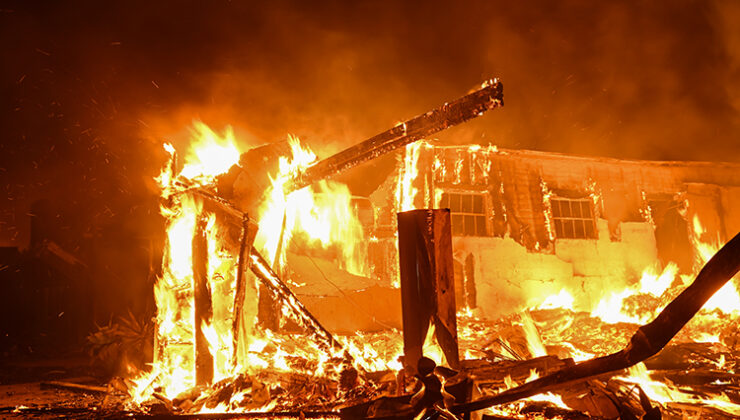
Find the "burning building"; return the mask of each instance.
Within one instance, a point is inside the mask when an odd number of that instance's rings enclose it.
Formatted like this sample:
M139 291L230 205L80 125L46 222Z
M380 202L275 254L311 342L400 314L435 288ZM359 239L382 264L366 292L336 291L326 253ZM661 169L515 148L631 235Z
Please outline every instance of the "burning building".
M413 416L423 412L455 415L542 394L572 381L582 384L579 390L545 396L563 410L581 410L595 416L624 411L635 394L624 390L631 384L645 394L640 406L628 409L646 416L657 410L649 398L665 403L672 400L734 412L736 406L723 389L715 399L698 399L666 384L651 385L645 371L634 370L597 392L578 381L630 368L656 354L680 331L682 343L728 343L733 318L719 320L711 311L728 315L740 309L740 296L730 278L737 272L736 237L713 259L709 260L740 223L733 211L740 182L735 164L621 161L475 146L440 146L421 139L436 131L501 105L501 85L493 80L470 94L321 161L296 138L239 154L230 135L220 136L198 124L198 144L183 161L169 144L170 162L159 177L168 236L155 292L157 306L152 367L125 382L133 403L160 400L172 413L305 410L355 417ZM396 170L369 198L370 206L327 177L405 145ZM591 331L559 341L538 328L554 319L551 311L562 311L556 330L586 328ZM594 330L605 334L610 325L623 325L609 343L594 344ZM492 334L499 337L481 347L470 344ZM646 324L656 318L630 336L628 325ZM595 402L593 392L616 403ZM704 305L696 323L682 329ZM499 330L501 321L512 329L507 333ZM697 272L696 284L682 291ZM710 348L704 357L713 359L716 349ZM707 326L725 331L718 336ZM403 324L402 338L394 331Z
M620 4L479 2L460 5L442 2L437 11L410 4L285 2L272 5L250 2L191 4L13 5L0 8L6 87L0 170L7 199L0 210L0 346L1 416L210 418L273 417L370 418L732 418L740 416L740 297L735 273L740 269L739 174L737 160L737 7L726 2L691 3L687 8L640 2ZM473 81L490 74L507 80L507 107L476 117L503 104L502 85L494 79L418 117L396 122L462 94ZM81 374L56 359L68 347L82 364L106 362ZM23 393L5 381L23 382L26 358L42 373ZM356 144L380 127L393 127Z
M377 276L392 284L395 267L395 212L418 208L449 208L451 212L458 308L478 309L480 315L495 318L510 311L541 304L543 295L555 295L566 289L582 309L593 309L611 292L635 282L646 272L661 273L670 263L679 273L688 274L704 261L694 243L724 243L740 229L740 165L729 163L630 161L478 146L446 146L431 142L421 142L408 146L395 172L370 197L377 210L376 236L371 257Z
M126 375L103 388L56 382L47 385L118 395L125 410L194 415L256 412L260 415L315 416L353 418L413 417L423 413L457 418L485 408L489 415L519 416L531 412L600 417L679 415L706 409L718 416L740 413L737 394L717 369L734 368L740 295L731 279L740 268L738 227L740 164L631 161L471 146L445 146L426 139L441 130L503 105L503 87L492 79L470 93L322 160L297 138L242 151L230 130L221 134L196 121L190 152L182 154L167 142L168 163L157 178L166 233L161 265L155 268L152 361L145 367L128 363ZM400 148L396 170L367 198L353 196L345 185L329 179L340 172ZM711 384L689 382L681 388L671 384L684 378L708 378ZM106 342L107 327L90 336L95 345ZM658 353L677 335L669 351Z

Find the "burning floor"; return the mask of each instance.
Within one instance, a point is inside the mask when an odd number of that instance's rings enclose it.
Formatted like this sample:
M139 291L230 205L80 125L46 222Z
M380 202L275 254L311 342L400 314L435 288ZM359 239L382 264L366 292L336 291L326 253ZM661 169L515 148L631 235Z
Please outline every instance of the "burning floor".
M740 360L737 330L740 298L731 280L740 268L740 235L721 248L695 241L701 271L681 275L676 265L666 264L663 273L646 272L640 280L585 310L567 288L549 296L542 292L536 305L501 317L483 316L468 303L458 303L452 232L484 234L500 217L506 226L522 223L513 210L502 205L493 219L477 213L489 198L466 198L457 188L443 193L427 186L447 182L445 165L433 155L434 174L419 174L420 139L503 105L501 83L491 80L475 91L321 161L296 139L240 153L230 132L221 137L202 124L195 124L196 142L184 160L169 143L165 147L172 159L158 178L167 232L161 267L153 271L156 313L152 322L125 318L100 329L89 337L95 357L103 358L129 343L125 374L101 385L69 376L43 381L45 404L35 388L8 389L15 399L0 410L3 416L188 418L468 418L472 415L492 419L556 418L733 418L740 415L740 384L734 372ZM319 316L321 299L311 311L296 292L318 278L348 302L353 299L331 279L360 284L374 274L367 266L369 244L381 242L367 233L347 187L326 178L405 145L405 158L396 183L391 232L395 265L384 271L400 305L403 328L394 328L358 304L334 315L350 317L350 311L366 311L381 328L372 332L343 334L327 329ZM590 181L587 197L556 198L541 178L534 189L543 192L545 235L589 238L600 232L593 219L601 206L597 187ZM498 150L466 150L475 163L467 168L472 184L494 178L490 156ZM453 185L460 187L465 163L459 158L449 170ZM153 352L150 363L133 362L143 343ZM520 228L517 243L533 243L536 235ZM298 266L314 266L310 276L297 276ZM443 202L451 209L426 210ZM434 205L418 206L414 198L421 198ZM376 312L385 310L380 301L372 303ZM507 197L503 181L496 190ZM539 241L529 251L540 252Z
M355 418L353 408L362 410L361 416L390 417L403 414L418 384L400 371L391 369L369 370L348 365L344 357L316 359L294 355L303 345L287 334L279 340L280 345L267 346L259 351L261 357L271 357L280 362L253 375L244 374L224 379L210 386L194 387L171 399L159 393L154 385L149 396L139 404L133 404L130 394L136 386L133 382L119 378L106 385L74 387L82 378L41 383L44 391L24 386L6 387L5 393L14 392L18 405L2 407L3 416L34 416L87 418L91 415L113 418L126 416L160 418L189 415L201 418L273 418L286 417ZM496 406L483 412L491 419L560 418L657 418L656 410L665 418L736 418L740 405L740 391L737 375L733 373L740 360L736 347L737 318L715 311L702 312L659 354L631 368L582 380L544 394ZM531 310L492 322L475 319L460 313L460 349L463 357L461 375L443 367L437 369L446 386L454 390L461 377L471 380L475 397L494 394L571 365L573 361L616 351L625 346L638 325L625 323L609 324L587 313L561 308ZM364 351L364 356L378 365L393 362L403 351L402 334L396 330L346 338ZM431 358L443 362L442 350L430 343L424 351ZM705 337L703 342L694 341L695 336Z

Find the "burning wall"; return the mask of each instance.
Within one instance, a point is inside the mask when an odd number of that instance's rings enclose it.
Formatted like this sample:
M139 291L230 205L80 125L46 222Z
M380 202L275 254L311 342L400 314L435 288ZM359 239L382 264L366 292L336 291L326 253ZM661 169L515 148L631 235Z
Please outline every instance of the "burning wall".
M702 241L720 243L731 237L738 229L740 206L737 200L740 177L740 165L694 162L657 162L591 158L529 151L499 150L495 147L461 146L452 147L421 143L408 147L397 171L370 197L378 207L379 242L374 255L378 275L382 277L395 241L392 228L394 211L412 208L452 207L454 244L459 289L467 298L458 301L493 319L502 314L540 303L543 296L555 295L563 288L567 289L581 309L593 310L609 291L621 289L637 281L645 271L659 271L671 260L679 264L680 272L692 272L696 255L691 240L699 235L692 225L694 219L703 226Z

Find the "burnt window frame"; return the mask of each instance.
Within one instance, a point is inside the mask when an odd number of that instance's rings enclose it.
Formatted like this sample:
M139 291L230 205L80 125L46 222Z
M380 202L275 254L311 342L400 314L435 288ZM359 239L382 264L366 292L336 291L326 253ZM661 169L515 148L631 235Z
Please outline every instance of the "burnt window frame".
M455 190L443 189L438 202L438 208L450 208L450 212L452 227L452 236L479 237L493 237L489 223L489 201L487 198L488 193L484 191ZM462 197L468 197L468 211L464 211L465 203L466 199ZM472 224L474 228L467 229Z
M555 236L555 239L598 239L598 233L594 205L593 201L589 198L578 198L554 196L549 199L552 221L552 225ZM567 202L567 207L562 204ZM584 214L588 211L588 215Z

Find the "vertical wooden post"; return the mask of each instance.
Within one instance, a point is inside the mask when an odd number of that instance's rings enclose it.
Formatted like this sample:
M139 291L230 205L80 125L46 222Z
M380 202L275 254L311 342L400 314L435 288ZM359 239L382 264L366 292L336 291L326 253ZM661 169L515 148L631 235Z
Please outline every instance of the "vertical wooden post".
M208 220L202 214L197 221L192 243L192 260L194 301L195 371L196 385L209 384L213 378L213 358L210 352L208 344L202 329L203 322L211 322L212 314L212 306L210 292L208 288L208 244L205 229Z
M398 213L399 251L405 362L411 369L416 369L417 362L423 355L423 346L431 320L435 325L435 335L449 365L454 368L459 367L459 357L457 341L454 282L450 214L448 208L437 210L415 210Z
M243 309L247 286L246 281L246 272L249 268L250 261L249 256L252 246L258 230L258 225L248 217L246 213L242 216L242 227L240 239L236 285L236 292L234 297L232 330L232 337L233 345L232 364L236 366L238 353L240 325L242 321Z

